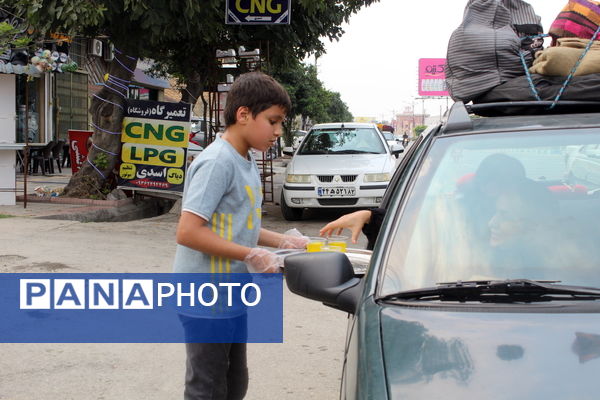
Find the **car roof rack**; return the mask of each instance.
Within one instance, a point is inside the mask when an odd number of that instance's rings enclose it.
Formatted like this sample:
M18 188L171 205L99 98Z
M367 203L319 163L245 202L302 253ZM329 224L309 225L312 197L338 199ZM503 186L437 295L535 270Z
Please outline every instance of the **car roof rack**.
M557 102L547 101L518 101L470 104L465 105L462 101L454 103L445 116L442 122L441 133L449 133L459 131L467 131L473 129L473 121L471 115L483 117L515 116L538 115L566 114L583 113L596 113L600 112L600 101L576 101L565 100Z
M448 111L444 117L442 124L442 133L445 133L462 130L469 130L473 128L473 123L469 115L469 113L464 103L462 102L455 102Z
M472 104L464 105L469 113L481 116L496 116L519 115L539 115L577 113L600 112L600 101L584 101L562 100L557 102L539 100L541 101L513 101Z

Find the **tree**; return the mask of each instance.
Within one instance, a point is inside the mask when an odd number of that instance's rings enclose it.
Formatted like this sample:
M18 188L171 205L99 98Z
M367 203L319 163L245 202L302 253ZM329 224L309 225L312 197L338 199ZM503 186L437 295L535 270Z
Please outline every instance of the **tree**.
M421 135L422 133L427 127L426 125L418 125L414 127L414 133L417 137Z
M280 81L289 93L292 103L292 108L288 116L283 137L286 146L292 146L293 136L291 126L292 121L300 115L302 123L300 128L306 131L309 120L316 123L327 122L338 122L351 121L353 117L348 110L347 105L342 101L339 93L331 92L324 88L323 83L318 79L317 70L314 65L309 65L296 61L295 63L274 72L274 77Z
M138 58L149 57L159 61L158 70L175 76L186 86L184 101L192 102L207 88L214 88L219 78L214 56L217 49L235 48L239 45L266 44L269 60L268 73L313 53L320 54L324 52L324 45L321 39L338 40L343 33L341 26L354 12L379 0L344 0L332 2L319 0L298 0L293 2L291 24L287 26L246 26L224 25L223 0L169 0L0 0L0 4L23 18L35 29L37 37L45 37L52 32L92 36L107 35L119 51L109 67L110 77L101 91L92 101L91 109L94 128L94 146L90 149L89 160L71 180L65 189L65 196L85 197L98 192L109 183L120 152L120 135L125 100L123 84L130 81ZM313 112L317 114L319 105L315 103Z
M336 92L329 92L329 102L328 108L329 122L346 122L353 121L353 116L348 109L347 105L342 101L340 93Z

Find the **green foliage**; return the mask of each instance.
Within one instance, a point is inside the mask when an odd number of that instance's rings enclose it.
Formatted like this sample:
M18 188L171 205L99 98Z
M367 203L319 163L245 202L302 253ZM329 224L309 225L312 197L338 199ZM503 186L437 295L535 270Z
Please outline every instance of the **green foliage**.
M109 161L107 156L105 153L101 152L94 158L93 163L96 167L102 170L106 169L108 166Z
M0 219L6 218L10 218L15 217L14 215L2 214L0 214Z
M297 61L287 67L274 72L274 77L281 82L288 92L292 101L292 110L288 116L288 120L292 120L297 116L301 116L303 120L310 119L313 123L330 122L345 122L353 120L353 116L348 110L347 105L343 102L339 93L330 91L323 87L323 83L318 79L317 70L314 65L307 65ZM286 144L291 143L292 135L290 126L284 134L284 140Z
M426 125L418 125L414 127L414 132L415 136L420 136L422 133L427 127Z

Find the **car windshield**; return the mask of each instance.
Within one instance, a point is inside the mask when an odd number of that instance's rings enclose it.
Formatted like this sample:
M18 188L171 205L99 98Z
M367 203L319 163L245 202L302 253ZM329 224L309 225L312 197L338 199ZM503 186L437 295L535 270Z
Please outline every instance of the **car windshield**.
M317 129L311 130L308 134L297 154L303 155L318 154L358 154L362 153L371 154L382 154L386 153L384 145L376 129L372 128L334 128L332 129Z
M600 135L599 130L579 130L484 134L437 138L422 164L415 182L392 230L390 252L386 262L380 294L385 295L402 291L434 286L441 282L517 279L560 281L564 284L600 287L600 245Z
M391 133L387 132L383 132L383 134L386 140L392 141L396 139L394 135Z

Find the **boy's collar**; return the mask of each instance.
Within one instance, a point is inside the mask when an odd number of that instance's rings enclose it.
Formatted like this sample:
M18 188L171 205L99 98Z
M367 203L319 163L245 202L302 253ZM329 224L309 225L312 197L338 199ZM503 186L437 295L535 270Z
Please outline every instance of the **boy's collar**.
M242 157L246 158L250 149L243 141L239 140L239 137L232 133L227 129L221 136L221 138L229 143Z

